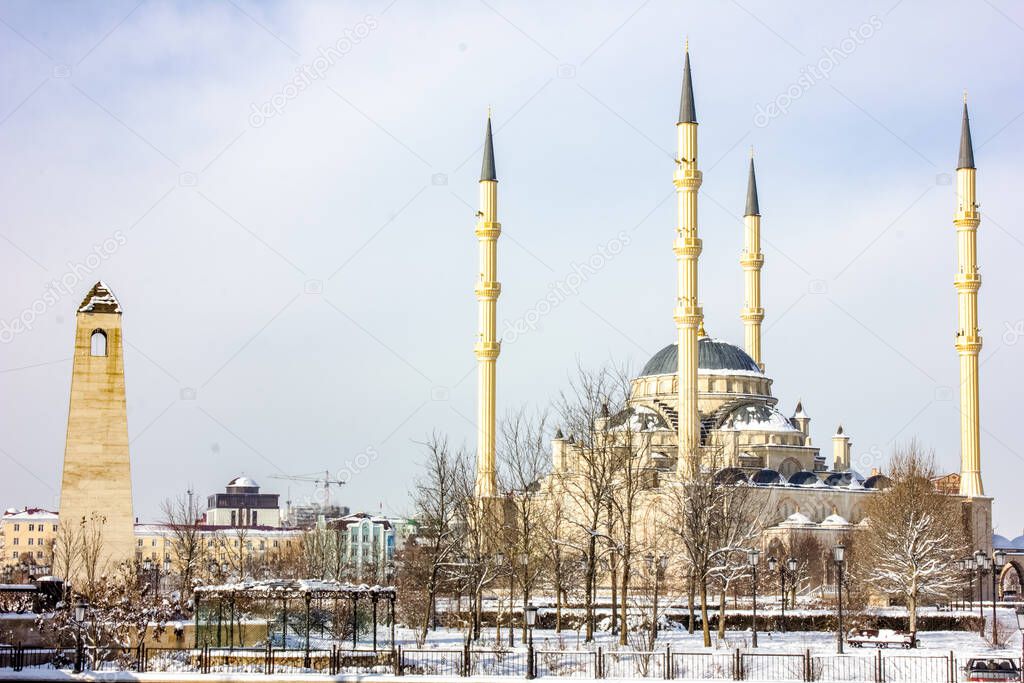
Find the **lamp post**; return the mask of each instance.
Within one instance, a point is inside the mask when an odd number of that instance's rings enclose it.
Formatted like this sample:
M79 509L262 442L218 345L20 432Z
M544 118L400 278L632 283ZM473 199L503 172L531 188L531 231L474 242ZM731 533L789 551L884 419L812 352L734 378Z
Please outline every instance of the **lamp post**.
M757 568L760 551L755 548L748 550L747 555L748 563L752 572L752 597L753 607L751 623L752 633L752 639L751 643L754 648L758 647L757 634ZM725 618L723 613L719 618Z
M525 618L528 629L527 662L527 672L526 677L529 679L534 679L536 674L535 669L535 660L533 646L533 632L536 621L538 608L530 602L525 609Z
M659 584L667 568L668 562L668 555L661 555L656 561L654 554L646 554L646 560L649 574L654 578L652 611L651 620L651 639L652 647L657 638L658 632L658 614Z
M843 573L845 558L845 546L841 543L833 547L833 557L837 572L836 573L838 626L837 631L837 654L843 654L843 623L842 600Z
M1006 554L1003 550L998 550L993 553L992 560L992 630L991 628L993 646L997 646L997 635L998 635L996 602L998 595L998 581L1001 570L1006 562Z
M81 673L83 666L83 648L82 629L85 618L88 605L84 600L80 599L75 603L74 610L74 618L77 627L76 632L76 652L73 673Z
M1022 661L1024 661L1024 607L1018 606L1015 612L1019 631L1021 631L1022 639Z
M982 550L978 550L974 553L975 567L977 573L978 585L979 614L980 620L980 635L984 638L984 624L983 599L983 591L982 574L985 564L986 557Z

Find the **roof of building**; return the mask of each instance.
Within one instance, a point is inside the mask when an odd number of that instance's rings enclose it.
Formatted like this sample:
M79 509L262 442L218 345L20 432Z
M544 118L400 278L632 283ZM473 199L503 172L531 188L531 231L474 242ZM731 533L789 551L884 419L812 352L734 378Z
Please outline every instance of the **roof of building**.
M974 158L967 103L965 101L963 106L962 127L957 168L975 168Z
M485 136L484 150L480 180L497 181L495 165L493 145L491 121L490 115L488 115Z
M83 300L78 310L81 313L122 313L119 303L116 298L107 286L102 281L98 281L92 288Z
M741 405L730 412L723 427L724 430L781 432L799 432L790 420L777 410L763 403L753 404Z
M814 522L809 517L798 511L796 511L785 519L779 526L788 527L803 527L816 526Z
M698 341L698 372L705 374L744 374L764 376L757 364L745 351L725 341L702 336ZM676 344L670 344L659 351L648 361L639 376L674 374L678 372L678 352Z
M684 60L684 70L678 123L696 123L696 119L689 54L687 48Z
M58 519L58 514L59 513L41 508L31 507L27 507L20 509L10 508L4 511L3 516L3 520L38 520L42 519L47 520L54 520Z
M751 216L760 215L755 173L753 157L751 157L749 165L748 184L747 190L745 216Z
M835 512L821 521L821 527L842 528L852 526L851 522Z

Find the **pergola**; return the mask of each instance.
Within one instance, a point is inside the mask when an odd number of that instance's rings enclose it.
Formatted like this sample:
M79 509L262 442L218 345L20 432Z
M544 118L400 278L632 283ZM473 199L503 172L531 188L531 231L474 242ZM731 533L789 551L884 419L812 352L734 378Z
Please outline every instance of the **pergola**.
M375 652L378 648L377 633L379 602L387 601L391 648L395 642L395 609L396 589L391 586L356 584L319 580L300 579L296 580L256 580L218 585L197 586L195 590L195 647L200 647L201 624L210 629L212 611L216 609L216 646L222 646L222 630L227 606L227 645L233 649L235 645L236 606L241 603L255 609L268 619L268 646L273 641L270 624L281 620L281 646L287 648L287 634L290 614L301 623L305 638L305 650L309 652L311 623L314 612L319 614L320 635L324 636L328 608L332 617L340 614L340 606L347 604L351 609L352 647L356 649L358 641L359 601L369 601L372 612L372 647ZM209 644L212 639L208 632L202 642ZM207 618L200 620L204 607ZM338 625L331 619L332 630ZM244 639L244 633L240 627L239 634Z

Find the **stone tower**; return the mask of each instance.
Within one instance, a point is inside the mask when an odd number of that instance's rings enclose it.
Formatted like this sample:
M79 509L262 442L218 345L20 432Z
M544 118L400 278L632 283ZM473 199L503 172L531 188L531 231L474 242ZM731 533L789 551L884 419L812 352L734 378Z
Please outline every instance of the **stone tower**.
M977 263L977 232L981 218L976 199L976 174L966 98L965 94L963 108L961 138L956 176L957 194L957 207L954 219L957 237L958 269L954 281L958 299L958 324L954 343L960 360L961 461L960 494L969 497L984 496L980 463L979 379L978 356L983 344L978 325L978 291L981 285L981 278Z
M490 114L488 112L480 184L480 208L475 232L478 239L479 271L475 292L478 302L478 333L474 351L478 366L477 467L475 492L478 499L496 496L495 430L496 384L496 362L501 350L496 331L496 304L502 288L497 279L497 241L502 229L497 217L497 180L495 166Z
M60 539L68 539L73 529L79 543L84 535L96 538L95 530L102 524L101 547L97 555L98 569L132 559L135 553L134 527L122 339L122 312L114 295L101 281L93 286L77 311L71 390L59 512ZM81 557L78 566L60 569L72 583L85 572Z
M698 236L697 200L703 176L697 165L697 124L694 103L688 48L685 55L683 81L677 130L677 157L673 181L677 195L677 226L673 248L677 261L677 299L674 315L678 337L678 441L677 472L683 477L695 471L701 445L698 411L698 330L702 327L703 315L698 296L698 260L702 250L702 243Z
M751 152L745 213L744 218L744 246L740 261L744 274L745 304L740 316L744 326L745 350L764 372L761 338L761 326L765 316L765 312L761 304L761 270L764 263L764 255L761 250L761 218L759 206L753 156Z

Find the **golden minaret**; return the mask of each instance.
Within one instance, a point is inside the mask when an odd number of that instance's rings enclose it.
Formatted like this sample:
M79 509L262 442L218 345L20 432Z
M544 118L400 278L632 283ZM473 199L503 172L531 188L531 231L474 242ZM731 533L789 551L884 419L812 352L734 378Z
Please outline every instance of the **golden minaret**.
M694 473L698 464L700 441L698 410L698 329L702 326L703 316L698 297L698 259L703 247L698 235L697 199L703 176L697 167L697 124L694 105L689 55L687 46L684 62L684 71L677 134L678 158L673 180L677 195L677 218L676 235L673 246L677 261L677 299L674 315L678 336L678 442L677 471L682 477Z
M497 493L495 455L496 362L500 352L500 344L496 335L496 304L502 288L497 280L497 240L502 229L497 219L497 182L494 159L490 112L488 112L480 183L480 204L475 232L479 243L479 275L475 291L478 302L478 335L474 351L478 363L477 466L475 493L478 498L494 497Z
M761 250L761 216L760 216L753 156L751 149L746 204L744 219L744 247L740 261L744 274L745 305L741 312L744 329L745 350L763 371L765 366L762 359L761 326L765 313L761 305L761 270L764 263L764 255Z
M958 297L958 325L955 345L960 362L961 462L960 495L971 497L984 496L980 465L979 374L978 357L983 344L978 327L977 295L981 284L981 278L977 265L977 230L981 221L976 198L976 174L965 92L959 158L956 174L957 190L957 208L954 219L957 235L958 269L954 282Z

